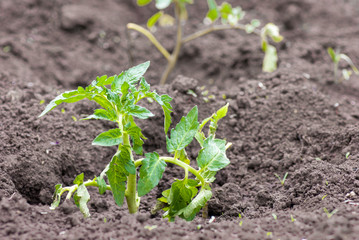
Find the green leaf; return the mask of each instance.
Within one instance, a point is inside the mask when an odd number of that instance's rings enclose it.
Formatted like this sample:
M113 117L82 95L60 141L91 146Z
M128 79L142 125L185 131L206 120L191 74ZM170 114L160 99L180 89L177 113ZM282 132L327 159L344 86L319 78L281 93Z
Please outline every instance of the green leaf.
M166 8L171 4L172 0L156 0L156 8L159 9L164 9Z
M82 174L77 175L74 181L73 182L74 184L81 185L84 181L84 173L80 173Z
M144 6L150 3L152 0L137 0L137 5L142 6Z
M171 130L171 138L167 138L167 150L171 153L180 150L184 148L191 143L197 131L199 126L198 119L198 109L196 105L195 107L190 110L186 117L182 117L182 118L175 128Z
M104 177L98 176L100 177L96 177L96 181L98 185L99 191L99 192L101 195L105 193L107 188L107 186L106 181L102 178Z
M210 130L209 133L210 135L215 134L216 130L217 132L218 125L218 121L227 115L229 103L226 104L226 105L219 109L216 113L212 115L210 126Z
M138 194L140 197L145 195L150 192L153 188L157 186L161 178L166 166L166 164L164 160L159 158L159 157L158 153L154 152L155 153L147 153L145 158L142 162L142 166L140 170L140 178L138 184Z
M117 129L111 129L107 131L100 134L93 140L92 145L107 146L112 146L121 144L123 142L121 130L116 128Z
M211 171L218 171L223 168L227 166L230 162L227 157L225 152L226 150L225 145L227 143L223 140L217 139L213 139L210 135L204 142L204 144L203 149L201 149L197 158L197 161L198 165L201 169L201 171L203 171L207 169Z
M126 108L128 114L132 116L136 117L140 119L146 119L155 115L147 109L143 107L136 105L130 105L130 106Z
M334 48L329 47L327 50L329 55L330 55L331 58L334 63L337 63L339 60L338 61L337 56L334 50L332 49Z
M207 169L205 171L201 172L200 171L200 175L204 178L206 182L210 182L210 183L215 181L216 177L215 179L215 176L217 172L215 171L211 171Z
M89 119L104 120L112 121L116 122L117 118L116 113L114 113L114 111L107 110L103 109L96 109L93 114L85 118L81 119L82 120L91 120Z
M110 163L109 169L106 173L109 182L112 190L115 201L117 205L122 206L124 200L126 187L126 183L125 182L129 173L125 166L125 164L129 165L129 161L133 162L129 159L124 159L123 156L125 157L127 156L126 151L121 155L122 150L120 153L115 154Z
M206 17L212 21L213 22L218 19L219 15L219 11L216 3L215 0L207 0L208 5L209 9L209 11L207 13Z
M51 210L53 210L59 206L61 199L62 186L61 184L57 184L55 187L55 191L53 195L53 202L50 207Z
M267 23L264 28L262 30L262 34L261 32L262 38L265 38L267 36L268 36L274 41L278 43L279 42L283 40L283 36L280 35L279 31L279 27L272 23ZM264 34L264 37L263 36Z
M212 197L212 193L211 190L203 189L205 190L201 190L199 194L190 202L188 206L184 208L179 212L179 216L184 219L188 221L192 221L198 212L204 207L208 200Z
M131 125L125 127L126 132L129 134L132 140L133 145L133 149L136 154L141 155L143 154L142 146L144 143L142 139L146 139L143 135L140 128L136 125L134 121L133 121Z
M77 190L77 191L74 195L74 200L76 204L77 205L84 216L86 218L90 216L90 214L89 210L87 206L87 202L90 200L90 196L84 184L80 184Z
M182 209L186 207L191 201L192 197L192 190L187 186L185 181L183 180L176 180L172 185L170 191L168 198L167 198L169 206L169 213L168 211L169 216L173 216Z
M339 57L348 63L354 72L355 74L359 74L359 71L350 58L350 57L345 54L340 54Z
M178 157L180 161L184 162L189 165L190 165L190 159L188 157L187 153L185 149L183 149L179 151L179 155Z
M148 61L131 68L124 72L123 72L114 79L111 86L112 91L116 92L117 91L121 90L121 87L124 82L126 82L130 85L132 85L137 81L144 75L148 68L150 64L150 62Z
M71 103L76 102L82 100L88 96L88 95L80 86L78 90L67 91L61 94L51 101L46 107L43 111L38 117L42 117L43 116L47 113L52 110L56 107L62 103Z
M228 2L223 2L220 8L221 18L225 20L229 19L228 18L228 15L232 13L232 8L231 4L227 3Z
M273 46L268 44L266 45L265 56L263 62L262 70L265 72L272 72L276 70L277 68L277 64L278 58L276 48Z
M163 14L163 12L161 11L158 12L153 15L153 16L148 19L147 24L147 28L151 29L157 22Z

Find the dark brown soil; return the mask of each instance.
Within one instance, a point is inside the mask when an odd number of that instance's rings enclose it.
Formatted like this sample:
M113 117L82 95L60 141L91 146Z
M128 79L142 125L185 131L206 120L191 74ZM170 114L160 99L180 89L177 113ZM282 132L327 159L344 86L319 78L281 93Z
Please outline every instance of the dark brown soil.
M359 239L359 77L355 76L341 84L334 83L331 62L326 50L329 46L339 48L359 66L359 2L354 0L343 1L327 0L278 0L230 1L241 5L247 12L247 19L256 18L279 25L285 40L278 45L280 61L278 70L270 74L261 73L262 54L258 38L234 31L212 34L185 45L176 69L169 79L173 83L162 87L155 86L159 92L166 92L174 98L175 122L194 105L199 105L201 120L226 103L230 103L229 115L222 121L218 134L234 144L227 154L232 163L219 173L213 187L214 196L209 205L209 215L216 217L214 222L198 217L190 224L180 219L170 224L159 215L150 216L150 209L163 189L169 186L173 177L181 177L181 171L175 167L170 167L158 187L142 199L140 213L130 216L124 207L117 208L110 193L100 196L95 189L91 193L90 210L93 217L85 219L72 203L66 203L54 211L49 211L54 185L58 183L69 185L77 174L84 172L86 179L98 175L113 155L116 149L91 146L93 138L112 125L99 121L73 121L72 115L78 119L92 112L96 105L86 102L64 105L65 114L58 109L40 119L36 118L44 107L40 101L48 102L60 92L88 83L97 76L116 74L136 63L151 60L151 66L145 78L156 86L166 61L143 36L130 31L131 44L126 36L125 25L129 22L143 24L154 11L153 5L148 9L136 7L135 0L64 0L0 0L0 239L288 239ZM145 151L165 152L165 139L162 135L162 119L159 109L153 109L158 115L142 126L147 137ZM193 31L206 12L206 0L190 7L190 15L194 18L188 25L186 32ZM158 29L158 37L170 51L173 47L171 40L175 29ZM201 85L217 98L206 103L201 96ZM275 174L283 177L287 171L289 176L282 187ZM338 211L329 219L323 208ZM193 145L189 155L194 158L198 149ZM197 98L186 93L191 88L198 94ZM147 226L158 226L151 231Z

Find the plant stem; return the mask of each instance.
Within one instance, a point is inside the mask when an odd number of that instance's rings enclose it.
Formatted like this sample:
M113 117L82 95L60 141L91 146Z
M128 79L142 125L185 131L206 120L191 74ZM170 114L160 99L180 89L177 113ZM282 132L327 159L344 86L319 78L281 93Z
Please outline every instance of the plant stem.
M162 76L160 81L160 85L164 85L166 83L167 79L175 66L177 62L182 45L182 37L181 8L178 2L176 0L175 3L175 11L177 26L177 31L176 44L173 52L171 55L170 59L167 59L168 61L166 68Z
M188 42L203 36L209 33L217 31L225 30L236 29L245 30L245 25L239 24L235 24L237 25L211 25L211 26L207 28L196 32L190 35L185 37L182 39L182 43L184 44ZM260 35L260 31L259 30L255 30L253 33Z
M171 56L170 54L155 37L151 32L144 28L136 24L132 23L128 23L127 26L128 29L136 30L148 38L152 44L156 47L167 60L167 61L171 61Z
M66 197L66 201L67 200L71 199L72 194L77 190L79 186L77 184L69 187L64 187L61 192L60 195L67 191L69 192ZM99 186L95 179L91 180L88 180L83 183L86 187L92 186L95 187L99 187ZM106 190L108 190L112 191L111 187L110 185L106 185Z
M203 177L200 175L198 171L189 165L183 162L172 157L164 157L160 156L159 158L164 160L166 162L174 164L179 166L186 170L187 170L193 174L193 175L197 177L197 179L201 181L202 186L205 185L205 181ZM145 159L143 158L135 161L135 167L137 168L138 166L142 165L142 161Z
M137 186L136 188L137 182L137 178L136 174L129 174L128 178L127 179L127 188L125 194L128 207L129 211L129 213L133 214L137 212L138 211L139 203L139 198L137 195ZM127 146L126 145L130 146L130 144L129 135L125 132L123 132L123 145ZM131 161L135 161L133 159L133 155L131 150L129 150Z

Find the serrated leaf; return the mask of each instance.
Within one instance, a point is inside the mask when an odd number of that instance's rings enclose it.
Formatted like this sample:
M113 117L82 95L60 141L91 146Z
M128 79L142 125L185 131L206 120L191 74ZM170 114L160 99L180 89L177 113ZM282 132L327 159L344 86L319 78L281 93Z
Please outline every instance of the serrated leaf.
M164 9L166 8L171 4L172 0L156 0L156 8L159 9Z
M154 152L155 153L147 153L145 158L142 162L142 165L140 169L140 178L138 182L138 194L140 197L145 195L150 192L153 188L157 186L161 178L166 166L166 164L164 160L159 158L159 157L158 153Z
M84 184L80 184L75 194L74 195L74 200L76 204L79 208L81 212L84 216L86 218L90 216L90 214L89 210L87 206L87 202L90 200L90 196L87 189Z
M126 185L125 181L127 180L127 177L130 173L126 170L125 165L126 162L132 160L128 160L121 158L120 154L116 154L112 159L108 170L106 173L109 183L111 187L114 198L115 201L117 205L122 206L124 199L125 195Z
M77 175L74 181L73 182L74 184L81 185L83 183L84 179L84 173L80 173L82 174Z
M111 86L112 91L116 92L121 90L121 87L124 82L126 82L130 85L132 85L135 83L144 75L148 68L150 64L150 62L148 61L133 67L124 72L123 72L114 79Z
M190 202L188 206L183 209L179 212L179 216L184 219L188 221L192 221L198 212L204 207L208 200L212 197L212 193L210 190L204 189L205 190L201 190L199 194Z
M147 28L151 29L157 22L161 17L164 14L162 13L164 12L160 11L156 13L148 19L147 24Z
M171 138L167 138L167 150L171 153L175 151L181 150L191 143L197 131L199 126L198 119L198 110L197 105L190 110L186 117L182 117L182 118L175 128L171 130Z
M97 109L93 112L95 113L87 117L80 120L88 120L92 119L101 120L115 121L117 120L117 116L116 115L113 111L102 109Z
M112 146L121 144L123 141L122 137L122 133L120 129L111 129L107 131L100 134L93 140L92 145L107 146Z
M217 130L218 126L218 121L227 115L229 103L226 104L226 105L221 108L214 114L212 116L210 120L209 134L212 135L214 135Z
M182 209L186 207L191 201L192 197L192 193L191 189L187 187L185 181L183 180L177 180L172 184L169 195L167 199L170 206L169 207L169 216L173 216Z
M202 171L208 170L213 171L218 171L223 168L227 166L230 162L227 157L225 152L226 150L225 146L226 142L223 140L217 139L213 139L210 135L204 142L203 149L201 149L197 158L197 162Z
M53 210L59 206L61 200L61 196L62 186L61 184L57 184L55 187L55 191L53 195L53 201L50 207L51 210Z
M265 55L263 60L263 64L262 69L264 72L272 72L276 70L277 68L277 63L278 59L277 52L275 47L269 44L266 45Z
M133 105L126 108L128 114L132 116L136 117L140 119L146 119L155 115L147 109L143 107L137 105Z
M142 155L142 146L144 143L142 139L146 139L142 133L141 129L138 127L134 121L131 121L131 123L125 126L125 131L130 135L133 145L133 152L134 150L136 154L141 155Z
M144 6L150 3L152 0L137 0L137 5L142 6Z
M43 111L38 117L42 117L43 116L47 113L52 110L56 107L62 103L71 103L76 102L82 100L88 96L88 94L84 91L79 91L79 89L82 90L84 89L80 88L77 90L67 91L59 95L48 104Z
M211 171L207 169L207 170L204 171L199 174L205 179L205 181L210 183L215 181L216 177L215 179L215 176L217 172L215 171Z

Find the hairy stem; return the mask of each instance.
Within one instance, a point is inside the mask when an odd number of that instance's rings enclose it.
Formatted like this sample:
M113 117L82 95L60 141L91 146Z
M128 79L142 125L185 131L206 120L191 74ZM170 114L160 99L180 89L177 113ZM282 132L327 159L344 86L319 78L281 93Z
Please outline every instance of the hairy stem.
M200 181L203 187L205 185L205 181L203 177L201 176L197 170L185 163L172 157L164 157L160 156L159 158L164 160L166 162L171 163L177 165L181 167L187 171L191 172L199 181L200 179ZM142 165L142 161L145 159L143 158L135 161L135 166L136 168L141 165Z
M136 30L148 38L150 41L161 53L168 61L171 61L171 56L170 54L155 37L151 32L144 28L136 24L132 23L128 23L127 26L128 29Z
M127 179L127 188L125 193L127 204L128 205L129 213L133 214L137 212L138 211L139 203L139 198L137 195L137 186L136 188L137 182L137 178L136 174L129 174L128 178ZM129 135L125 132L123 132L123 144L126 145L130 145ZM133 155L131 150L129 150L131 161L135 161L133 159Z
M175 11L177 26L177 30L176 43L175 48L169 60L167 58L168 62L168 63L160 81L160 85L164 85L166 82L170 74L175 66L177 62L182 45L182 32L181 13L181 7L180 7L178 2L175 2Z

